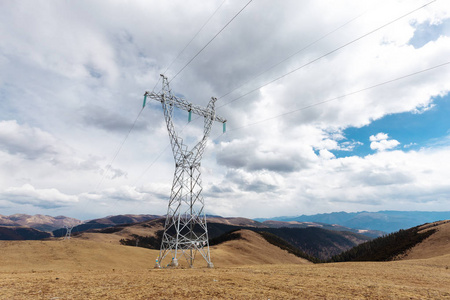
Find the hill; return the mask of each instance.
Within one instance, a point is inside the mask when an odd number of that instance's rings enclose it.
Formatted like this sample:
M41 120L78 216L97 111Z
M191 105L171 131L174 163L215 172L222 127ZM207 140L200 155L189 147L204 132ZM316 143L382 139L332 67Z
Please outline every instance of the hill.
M370 238L377 238L387 233L375 230L357 229L347 227L335 224L330 224L314 222L309 222L287 221L282 221L268 220L260 223L268 227L276 228L280 228L284 227L289 228L305 228L316 227L328 230L339 231L346 231L361 234L366 236Z
M53 230L67 226L74 226L82 223L82 221L73 218L62 216L58 216L54 217L46 215L36 214L38 215L16 214L8 216L0 215L0 226L23 226L33 228L42 231L52 232Z
M278 228L258 227L230 225L223 222L219 223L207 222L209 238L213 239L229 232L243 229L258 232L267 232L277 236L308 255L322 259L327 259L334 255L342 252L370 239L363 235L355 233L342 231L332 231L316 227L304 228ZM156 219L144 222L128 225L120 225L108 228L90 230L79 235L75 233L75 237L87 239L106 241L127 245L144 247L152 249L159 249L161 241L162 231L164 227L164 219Z
M234 232L239 235L239 238L224 242L216 246L211 246L211 255L215 266L219 267L248 265L271 264L311 264L308 260L298 257L269 243L259 234L253 231L244 229Z
M267 227L266 225L251 219L240 217L231 217L211 216L207 216L207 223L217 223L230 225L248 227Z
M405 255L400 258L409 260L414 259L425 259L439 257L450 254L450 220L447 220L423 225L418 227L419 233L423 233L432 232L432 234L422 242L416 245L412 248L406 251Z
M0 246L2 250L2 256L0 256L0 272L46 271L51 270L56 271L67 270L75 271L120 269L125 270L146 270L153 268L155 259L159 254L158 250L148 249L137 247L130 247L98 240L88 240L80 238L73 238L69 240L23 241L0 241ZM308 264L309 262L272 245L254 231L243 230L239 231L240 239L225 242L211 247L211 254L213 258L213 263L217 267L262 264ZM204 262L199 255L195 266L201 267ZM180 258L180 265L186 267L185 259Z
M115 215L91 220L77 226L72 229L72 233L75 234L87 231L95 231L95 229L103 229L113 227L117 227L117 232L122 231L123 228L131 225L137 224L137 228L142 226L138 223L155 220L160 220L159 223L164 222L165 218L164 216L156 215L133 215L127 214L125 215ZM241 226L266 227L258 222L250 219L237 217L231 218L225 218L218 216L207 216L208 222ZM52 232L55 237L60 237L66 235L66 229L60 228ZM128 237L130 235L127 234L124 236ZM102 233L108 233L107 231Z
M156 253L155 251L134 247L127 247L105 243L75 239L68 240L26 241L13 241L15 242L0 241L3 252L0 258L1 271L5 272L9 271L20 272L35 270L35 272L50 271L60 271L65 270L69 271L106 270L119 269L130 270L148 267L149 263L153 261Z
M36 229L25 227L12 226L8 227L0 226L0 240L38 240L48 238L52 235L50 233L41 231Z
M443 221L414 227L406 230L401 230L359 245L338 255L332 257L330 261L334 262L357 261L385 261L403 259L408 257L417 259L427 258L450 254L450 221Z
M342 231L333 231L315 227L311 227L309 228L279 228L257 229L254 231L264 231L276 235L295 247L311 256L324 260L325 260L335 255L371 239L363 235L355 233Z
M72 232L74 234L94 229L99 229L111 227L119 225L126 225L143 222L155 219L162 217L158 215L138 215L126 214L124 215L118 215L110 216L102 218L94 219L73 227ZM66 235L66 229L62 228L58 228L52 232L55 237L60 237Z
M271 220L289 222L293 221L302 222L314 222L330 224L335 224L351 228L381 231L389 233L404 229L410 228L421 224L450 219L450 211L442 212L408 211L390 211L368 212L362 212L349 213L345 212L339 212L311 215L306 215L287 217L261 218L255 220L261 222Z

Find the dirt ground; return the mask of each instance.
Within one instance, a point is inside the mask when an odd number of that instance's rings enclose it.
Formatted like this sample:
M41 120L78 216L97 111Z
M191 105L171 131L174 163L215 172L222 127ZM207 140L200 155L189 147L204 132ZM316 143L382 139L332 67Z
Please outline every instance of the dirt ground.
M0 272L0 299L7 299L313 299L450 299L450 271L447 266L428 265L425 260L416 265L412 259L408 261L373 263L343 263L314 265L310 264L260 265L209 269L205 268L183 269L151 269L135 271L125 270L79 271L74 272L62 271ZM450 260L447 256L446 261Z
M243 240L231 241L212 247L211 254L215 269L208 269L200 257L194 268L187 268L180 257L180 269L152 269L159 251L135 247L117 245L111 242L92 241L79 239L46 241L0 241L0 299L225 299L450 299L450 255L444 246L448 244L444 228L435 238L424 242L419 249L427 257L390 262L375 262L312 264L270 244L253 232L242 232ZM431 258L429 246L439 251Z

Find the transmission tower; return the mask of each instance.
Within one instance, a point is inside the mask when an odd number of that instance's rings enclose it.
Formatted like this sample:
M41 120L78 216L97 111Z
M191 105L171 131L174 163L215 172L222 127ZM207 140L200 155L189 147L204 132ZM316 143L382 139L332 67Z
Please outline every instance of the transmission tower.
M71 238L71 233L74 226L73 225L71 226L66 226L68 225L64 226L66 230L66 233L64 239L66 240L67 238L67 240Z
M178 259L182 254L192 268L195 257L198 251L206 261L208 267L213 267L210 256L207 225L204 210L204 201L202 193L200 163L213 122L217 121L223 123L223 129L225 133L226 119L215 115L215 106L216 98L211 98L206 108L200 107L188 102L184 99L174 96L171 91L167 77L161 74L163 87L160 93L146 92L144 96L144 107L148 98L161 102L168 131L172 150L175 162L175 171L167 213L160 251L155 267L160 268L163 260L170 253L172 258L170 265L174 267L178 266ZM188 111L190 122L192 113L204 117L204 128L203 137L191 150L183 143L183 139L177 135L173 122L173 107Z

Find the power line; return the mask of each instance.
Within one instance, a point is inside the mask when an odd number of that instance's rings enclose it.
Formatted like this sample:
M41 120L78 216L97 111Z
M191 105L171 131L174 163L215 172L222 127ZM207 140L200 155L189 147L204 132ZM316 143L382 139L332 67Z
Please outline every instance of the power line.
M157 156L150 164L138 177L132 185L135 186L139 183L140 180L151 168L159 159L165 151L169 148L170 144L167 144L167 145Z
M117 157L122 148L129 136L131 132L134 128L144 108L143 106L142 108L135 119L131 127L127 133L125 137L119 146L114 155L101 179L96 188L97 191L99 188L110 170L113 163Z
M349 96L365 91L385 85L393 82L413 76L442 67L450 64L450 61L444 63L422 70L402 76L380 83L367 87L358 90L336 97L315 103L293 110L262 120L235 128L230 129L227 131L236 131L248 127L268 121L300 111L317 106L343 98Z
M411 14L427 6L436 1L437 0L432 0L434 1L429 2L424 5L409 12L371 31L349 42L348 42L341 46L309 62L286 73L281 76L274 79L234 99L218 107L220 108L238 100L254 92L287 76L319 60L340 50L347 46L352 44L378 31Z
M219 6L213 13L200 28L196 33L191 39L179 53L172 61L168 66L164 72L163 74L166 74L167 72L173 64L181 55L187 48L198 35L209 22L213 17L216 14L226 1L227 0L224 0ZM154 91L159 82L161 78L162 77L158 77L158 80L152 90L152 92Z
M284 59L276 63L270 67L263 71L259 73L250 79L241 84L230 91L219 97L217 99L221 99L227 96L238 89L242 87L246 84L252 81L271 70L277 66L287 61L293 57L317 43L332 34L364 15L367 11L365 11L365 12L350 20L343 24L337 28L325 34L319 38L300 49L295 52Z
M233 20L253 1L251 0L240 10L240 11L233 16L229 22L222 27L219 31L210 41L206 43L206 45L199 50L175 75L176 76L173 76L169 83L173 81L192 61L212 42Z
M172 65L180 56L192 42L198 35L209 22L219 10L222 7L226 0L224 0L219 6L207 20L201 27L188 43L185 46L176 57L169 65L165 71L164 74L169 70Z

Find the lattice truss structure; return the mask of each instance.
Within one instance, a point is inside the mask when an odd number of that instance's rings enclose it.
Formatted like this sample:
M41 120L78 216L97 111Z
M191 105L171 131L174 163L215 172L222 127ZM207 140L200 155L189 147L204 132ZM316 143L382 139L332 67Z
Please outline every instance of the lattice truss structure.
M204 199L202 195L202 187L200 166L202 157L211 128L214 121L222 122L224 132L226 120L215 114L215 106L216 98L211 98L206 108L196 106L182 98L177 97L172 94L167 77L161 75L163 80L162 84L163 88L160 93L146 92L144 96L144 107L147 97L157 101L161 102L168 131L175 162L175 171L167 213L160 251L155 267L160 268L163 261L170 252L172 259L169 265L178 267L178 259L182 254L186 259L188 263L192 268L197 252L207 261L208 267L213 267L210 256L207 225L204 210ZM175 107L189 112L189 122L193 113L204 117L204 128L203 137L191 150L183 143L183 139L177 135L173 122L173 111Z
M72 230L74 227L73 225L69 226L65 225L67 226L64 226L66 230L66 233L64 239L67 240L65 239L69 240L71 238L71 234Z

